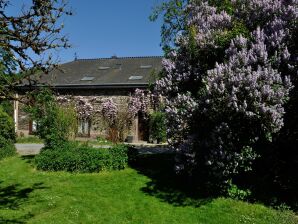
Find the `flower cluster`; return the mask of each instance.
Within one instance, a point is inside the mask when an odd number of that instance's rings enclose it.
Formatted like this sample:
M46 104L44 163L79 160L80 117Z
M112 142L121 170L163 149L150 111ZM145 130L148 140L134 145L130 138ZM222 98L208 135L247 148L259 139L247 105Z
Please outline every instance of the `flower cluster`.
M283 106L288 98L289 92L292 86L288 76L282 77L278 70L273 69L269 61L270 57L266 48L264 32L258 28L252 35L253 41L249 41L241 36L238 37L233 40L230 47L227 52L230 56L228 62L221 64L216 64L214 69L207 71L207 75L204 79L205 84L206 82L208 109L205 110L206 113L216 113L221 108L225 107L225 113L237 115L242 114L245 119L250 119L261 123L262 130L272 133L280 130L283 125L283 118L284 110Z
M102 114L106 121L108 121L109 124L114 124L116 120L118 111L118 107L117 106L112 99L106 99L102 104Z
M83 120L87 120L89 119L93 116L94 112L94 108L93 106L86 98L82 97L75 97L74 99L75 103L75 107L79 118Z
M176 97L170 100L166 99L165 105L166 103L165 111L167 115L167 119L169 124L171 124L167 129L167 133L170 138L169 137L169 142L173 145L178 146L176 145L180 143L186 138L188 138L188 132L189 124L193 115L193 113L197 108L197 104L188 91L187 93L183 94L178 93L177 97ZM180 148L176 148L177 151Z
M78 118L84 120L88 120L94 115L95 111L95 109L91 102L87 99L81 96L71 97L73 96L66 95L64 96L57 96L57 102L62 105L66 105L73 104L76 110Z
M130 96L128 108L129 112L133 118L140 112L144 114L145 116L148 112L149 108L151 99L150 98L151 94L150 92L146 93L145 91L140 89L136 89L132 96Z
M251 0L247 0L243 1L235 1L235 8L237 8L237 16L245 19L247 25L252 31L256 29L256 27L261 26L263 35L262 36L263 40L266 45L266 49L271 55L273 61L274 59L273 65L278 66L283 63L287 64L290 57L290 54L287 47L287 43L291 36L292 35L291 30L295 30L296 22L298 18L298 4L297 0Z
M216 43L214 39L215 34L223 31L227 28L231 26L231 16L224 11L220 11L215 7L209 5L207 1L200 1L196 4L189 4L186 10L190 15L187 22L187 26L195 28L196 34L195 38L199 47L205 48L211 45L215 45Z

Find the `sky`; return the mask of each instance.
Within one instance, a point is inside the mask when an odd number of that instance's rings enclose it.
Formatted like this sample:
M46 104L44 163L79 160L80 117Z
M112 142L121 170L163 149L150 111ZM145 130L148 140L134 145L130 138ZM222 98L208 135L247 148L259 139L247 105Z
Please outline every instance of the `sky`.
M61 63L74 60L75 54L80 58L92 58L109 57L116 55L120 57L129 56L158 56L163 54L160 44L161 39L160 34L161 20L154 22L149 21L149 16L152 11L152 7L156 6L162 0L68 0L69 6L75 14L64 18L64 28L63 32L68 36L72 49L62 50L58 52ZM21 0L12 0L10 4L15 4L10 7L12 13L16 12ZM29 0L22 0L26 3L29 3Z

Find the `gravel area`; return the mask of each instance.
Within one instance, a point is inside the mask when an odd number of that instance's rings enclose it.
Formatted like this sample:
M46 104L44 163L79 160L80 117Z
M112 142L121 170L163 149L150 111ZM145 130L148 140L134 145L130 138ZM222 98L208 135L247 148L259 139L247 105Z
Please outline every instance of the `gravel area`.
M169 153L173 153L174 151L168 148L167 145L163 145L143 144L141 145L134 145L137 149L140 154L150 154ZM16 144L15 144L17 151L20 155L34 155L39 154L40 151L43 146L44 148L44 144L28 143L18 143ZM112 146L108 145L95 145L92 147L99 148L109 148Z
M29 144L22 143L19 143L15 144L15 146L17 150L17 152L21 155L35 155L39 153L42 147L44 147L44 144L28 143Z

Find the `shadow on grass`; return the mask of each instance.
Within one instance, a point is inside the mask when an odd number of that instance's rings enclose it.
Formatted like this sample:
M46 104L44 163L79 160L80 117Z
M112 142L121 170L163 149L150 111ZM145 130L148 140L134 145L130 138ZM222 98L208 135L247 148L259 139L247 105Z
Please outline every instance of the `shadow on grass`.
M28 222L26 221L33 217L33 214L30 213L28 214L15 219L6 219L2 217L0 217L0 223L11 224L11 223L18 224L23 224Z
M141 174L148 177L152 180L147 183L145 187L141 188L141 189L145 194L159 198L161 201L169 203L175 206L188 206L199 207L203 205L212 201L212 198L203 197L198 190L191 188L192 185L189 180L182 177L177 176L174 171L174 154L150 154L138 155L130 162L130 166L136 170Z
M279 154L276 158L269 158L275 155L271 145L266 149L262 149L268 153L263 155L263 159L258 159L253 168L254 172L241 173L238 177L233 180L236 185L241 189L249 189L253 194L245 200L252 202L259 202L275 208L290 208L298 213L298 189L297 172L298 164L297 155L294 149L290 158L295 161L290 163L294 167L289 167L288 163L282 161L287 161L290 159L288 158L283 159ZM205 204L209 202L214 198L220 196L220 192L211 191L208 187L201 186L199 190L198 184L187 178L179 177L175 174L174 169L175 163L174 154L137 154L132 150L135 154L130 155L130 166L136 170L141 174L146 176L152 179L140 190L149 195L154 196L165 202L178 206L192 206L197 207ZM283 163L282 165L278 164L281 160ZM276 160L276 164L271 162Z
M44 189L47 188L43 186L43 183L34 183L32 186L28 187L24 187L23 188L21 184L14 184L5 186L3 180L0 184L0 210L17 210L21 209L21 206L25 204L29 199L32 192L36 190ZM26 223L26 219L27 220L34 216L30 213L15 219L6 219L2 217L0 217L0 223Z
M35 155L25 155L21 156L22 160L23 160L27 161L25 162L31 165L34 165L34 161Z

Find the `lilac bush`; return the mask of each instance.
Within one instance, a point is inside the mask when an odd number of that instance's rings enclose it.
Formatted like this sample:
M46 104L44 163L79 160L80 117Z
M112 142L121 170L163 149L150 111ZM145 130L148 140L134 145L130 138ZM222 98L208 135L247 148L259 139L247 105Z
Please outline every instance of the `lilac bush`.
M298 9L298 0L293 0L231 0L227 8L225 2L207 1L191 1L185 9L187 15L184 30L177 35L174 49L167 56L163 61L163 77L156 82L155 90L165 98L169 143L178 153L176 170L190 173L199 172L224 182L240 171L247 171L251 169L252 162L257 156L254 146L258 139L263 138L270 140L272 135L280 130L283 126L284 107L293 86L291 79L295 73L297 62L289 46L293 40L292 34L297 27Z
M90 120L94 114L95 112L94 106L93 106L91 102L90 102L86 99L83 97L75 97L74 102L75 100L75 106L79 119L84 120Z
M150 93L140 89L136 89L134 93L129 97L124 100L121 104L117 104L111 99L107 99L102 102L102 110L101 110L103 118L109 130L110 141L111 140L115 142L124 141L125 137L131 129L134 120L139 113L142 113L145 117L149 112L149 110L151 97Z
M68 105L73 104L77 113L77 118L81 120L89 120L93 117L96 112L96 110L94 106L91 101L81 96L77 96L73 97L69 95L61 95L56 97L57 102L61 105Z
M117 106L112 99L106 99L102 104L102 114L104 118L111 126L114 125L117 117L118 110Z
M131 114L131 117L135 117L139 112L143 113L144 115L148 114L150 105L151 103L151 93L144 90L138 89L137 88L131 96L130 95L128 106L129 113Z

